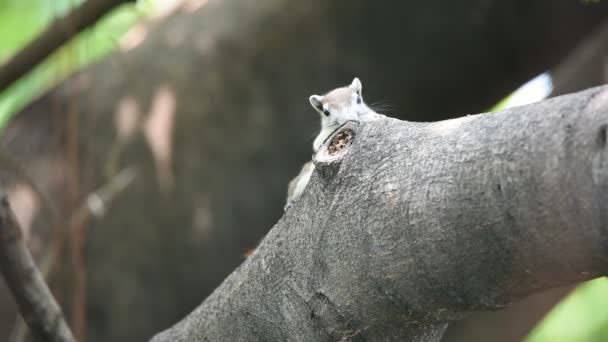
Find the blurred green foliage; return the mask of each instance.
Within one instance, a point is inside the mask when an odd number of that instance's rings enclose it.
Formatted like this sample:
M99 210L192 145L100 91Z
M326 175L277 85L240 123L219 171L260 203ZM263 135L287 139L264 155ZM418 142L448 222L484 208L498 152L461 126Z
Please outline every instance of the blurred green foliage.
M580 286L556 306L530 334L524 342L583 342L608 341L608 278L603 277L585 283Z
M38 96L73 72L103 57L116 48L120 37L144 15L154 9L154 1L148 0L123 5L115 9L96 24L76 37L8 89L0 94L0 131L4 127L12 115L21 109ZM55 18L65 15L71 9L81 3L83 0L0 0L0 64L4 62L33 39Z

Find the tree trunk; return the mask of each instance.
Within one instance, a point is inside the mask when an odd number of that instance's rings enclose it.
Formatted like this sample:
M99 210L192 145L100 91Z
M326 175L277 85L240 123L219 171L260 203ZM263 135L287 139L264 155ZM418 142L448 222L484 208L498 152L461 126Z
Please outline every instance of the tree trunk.
M187 3L174 13L143 28L147 38L133 50L118 53L77 76L35 102L15 119L3 140L9 151L34 165L37 178L60 192L74 192L69 201L79 205L87 192L109 181L122 167L136 166L136 182L112 203L104 218L91 222L86 244L89 341L141 340L177 320L208 295L243 259L243 254L258 241L282 214L287 182L310 156L312 140L318 127L318 117L306 101L309 95L349 82L354 75L362 78L367 101L391 101L396 110L389 115L411 120L436 120L484 110L525 80L553 66L582 37L608 16L608 2L590 6L571 0L468 2L441 1L436 3L392 1L301 1L279 0L243 1L211 1L195 10ZM131 116L143 128L131 133L123 133Z
M572 291L575 286L569 286L565 288L554 289L546 292L536 294L519 302L512 307L503 310L491 312L479 312L455 324L451 324L441 342L455 342L486 341L501 342L522 341L533 327L543 319L551 308ZM586 38L551 71L551 75L553 86L552 97L608 83L608 57L608 20Z
M272 229L254 254L190 315L170 329L155 337L152 341L326 341L349 340L376 341L439 341L447 323L473 311L501 309L533 293L605 275L608 270L608 86L524 107L433 123L414 123L391 119L351 126L355 139L346 149L332 156L327 153L328 141L315 157L316 170L303 196Z

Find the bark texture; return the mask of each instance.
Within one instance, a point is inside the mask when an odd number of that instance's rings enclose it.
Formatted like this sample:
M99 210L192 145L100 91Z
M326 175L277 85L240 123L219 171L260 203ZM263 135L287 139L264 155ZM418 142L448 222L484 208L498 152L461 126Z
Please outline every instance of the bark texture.
M545 317L548 311L571 291L575 286L566 287L536 294L504 310L489 312L482 312L471 315L466 319L450 325L442 341L447 342L489 341L500 342L522 341L533 327ZM551 72L553 87L551 97L574 92L608 83L608 29L608 22L606 22L587 37L555 68Z
M608 271L608 86L500 112L433 123L415 123L388 119L356 126L354 142L338 157L315 156L317 168L303 196L266 236L258 250L191 314L169 330L155 337L152 341L329 341L346 340L385 341L390 340L439 341L447 321L459 319L471 311L500 309L535 292L566 285L603 275Z
M349 82L354 75L362 78L366 102L388 101L395 106L388 114L412 121L432 121L485 110L524 81L556 64L577 42L608 16L608 1L592 6L573 0L428 2L344 0L328 1L261 0L257 1L213 0L193 11L195 0L143 29L146 39L135 49L118 53L46 94L19 115L2 140L12 154L23 158L41 182L49 185L67 217L89 191L109 180L122 167L134 166L138 173L129 192L119 197L103 219L93 221L86 233L88 341L140 341L181 318L208 295L243 259L243 253L254 246L282 214L287 183L310 156L312 140L319 124L317 114L308 106L308 96ZM142 127L160 117L169 126L170 158L157 162L155 149L141 130L117 144L120 118L134 116ZM94 170L87 187L83 179L84 170ZM73 293L65 285L63 298ZM82 145L74 153L74 141ZM64 259L59 265L72 264Z

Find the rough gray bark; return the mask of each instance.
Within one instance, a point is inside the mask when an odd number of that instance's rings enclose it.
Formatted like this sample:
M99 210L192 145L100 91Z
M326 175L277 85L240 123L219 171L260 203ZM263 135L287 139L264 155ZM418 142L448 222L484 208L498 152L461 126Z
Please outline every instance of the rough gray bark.
M489 312L480 312L470 316L456 324L451 324L441 342L455 342L486 341L501 342L522 341L535 325L542 320L550 309L569 293L571 292L574 286L567 287L536 294L505 310ZM555 69L551 70L553 85L552 97L574 92L608 83L608 28L608 20L580 43Z
M116 120L125 104L135 105L142 123L168 92L176 99L171 166L176 186L166 194L159 191L158 176L147 141L138 133L125 145L116 168L136 166L138 172L132 188L120 197L107 215L89 226L86 245L88 312L87 341L141 341L181 317L209 294L243 259L243 253L253 247L282 214L286 185L310 155L312 139L319 122L306 100L312 92L323 92L359 76L366 84L366 101L387 101L394 105L391 115L414 121L434 121L486 109L523 82L557 63L577 42L608 16L608 2L590 5L571 0L503 0L458 2L446 0L432 2L345 0L324 1L262 0L254 1L226 0L212 1L192 12L192 5L148 26L146 40L134 50L119 52L41 97L15 119L1 141L13 156L20 156L41 185L53 193L66 220L83 198L66 198L66 190L81 182L79 197L108 181L107 164L116 142ZM70 165L67 150L77 138L82 144L80 165ZM90 184L74 176L79 169L95 171ZM70 285L69 274L56 281ZM67 299L72 291L63 285ZM0 319L0 328L11 319ZM83 120L73 125L75 115Z
M532 293L597 277L608 271L608 86L500 112L433 123L416 123L387 119L355 127L355 139L344 154L330 158L317 156L317 169L300 201L275 225L254 254L190 315L170 329L156 336L152 341L290 341L385 340L438 341L447 323L473 311L500 309Z

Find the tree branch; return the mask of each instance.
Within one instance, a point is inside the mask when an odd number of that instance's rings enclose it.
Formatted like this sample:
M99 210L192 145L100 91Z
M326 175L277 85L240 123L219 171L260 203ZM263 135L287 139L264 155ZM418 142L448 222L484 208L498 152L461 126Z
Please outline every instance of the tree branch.
M54 299L41 274L37 268L23 240L20 228L10 208L6 195L2 194L0 198L0 268L15 298L21 313L37 340L41 341L74 342L75 340L65 321L60 308Z
M107 210L110 205L120 193L124 192L129 185L133 182L137 171L132 167L128 167L123 169L109 180L107 183L88 195L86 199L72 214L68 222L68 226L83 224L88 216L92 214L98 218L104 216ZM57 243L52 243L48 250L43 257L41 262L40 271L43 278L47 278L50 271L51 265L55 260L57 253ZM8 342L17 342L25 340L27 333L25 323L19 314ZM41 197L41 201L49 207L48 210L56 218L56 213L50 202L42 191L38 190L36 184L31 179L27 178L29 185L37 189L36 191ZM23 172L20 176L27 177L27 173ZM18 165L13 160L10 165Z
M93 24L113 8L118 5L129 2L128 0L88 0L72 11L66 16L55 20L47 29L14 56L0 68L0 92L4 91L12 84L31 70L57 49L76 35Z
M476 310L498 310L532 293L605 275L608 263L608 86L504 111L432 123L417 123L388 119L352 126L354 141L342 151L329 156L326 144L315 157L317 169L302 197L266 236L259 248L194 311L175 326L151 339L155 342L173 341L284 340L328 341L379 340L438 341L448 323Z

